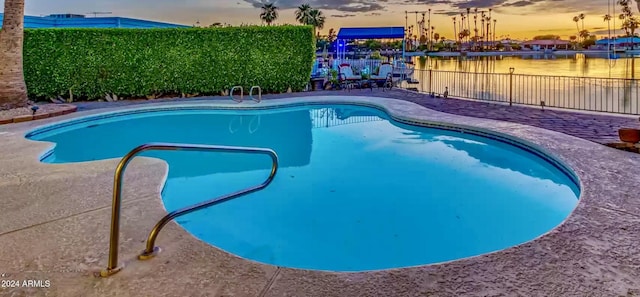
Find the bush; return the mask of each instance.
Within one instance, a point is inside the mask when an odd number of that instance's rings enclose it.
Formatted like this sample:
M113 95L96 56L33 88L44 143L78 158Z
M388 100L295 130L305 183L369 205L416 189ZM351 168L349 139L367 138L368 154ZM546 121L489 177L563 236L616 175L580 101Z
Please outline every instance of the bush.
M381 54L379 50L375 50L377 51L373 51L370 56L370 59L377 60L382 60L382 58Z
M24 70L30 98L52 98L72 92L74 96L89 99L103 98L107 92L122 97L140 97L153 94L167 93L174 94L217 94L236 85L242 85L245 89L257 84L266 92L283 92L290 87L295 91L302 90L309 81L315 56L313 29L309 26L254 26L248 27L165 29L38 29L25 31Z

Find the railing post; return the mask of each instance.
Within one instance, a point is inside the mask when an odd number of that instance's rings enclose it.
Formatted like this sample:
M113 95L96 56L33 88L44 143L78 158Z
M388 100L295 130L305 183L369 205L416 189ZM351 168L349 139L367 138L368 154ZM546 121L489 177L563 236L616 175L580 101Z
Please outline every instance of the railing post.
M515 68L511 67L509 70L509 81L510 79L509 86L509 105L512 106L513 102L513 74L515 70Z
M428 94L432 95L433 94L432 91L432 68L430 64L429 67L429 71L428 69L429 77L428 90Z

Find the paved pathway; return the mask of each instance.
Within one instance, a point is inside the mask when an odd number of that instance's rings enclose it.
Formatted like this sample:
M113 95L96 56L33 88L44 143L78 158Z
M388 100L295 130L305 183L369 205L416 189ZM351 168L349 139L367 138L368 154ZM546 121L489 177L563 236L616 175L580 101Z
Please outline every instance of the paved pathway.
M292 97L327 95L362 96L368 95L381 97L392 98L410 101L431 109L452 114L512 122L529 125L560 132L599 143L606 143L619 142L617 131L621 127L639 128L640 124L637 118L597 114L589 114L570 111L542 110L536 107L513 106L475 101L454 99L432 98L428 95L399 89L388 91L363 89L365 90L339 91L320 91L285 94L271 94L262 96L264 100ZM88 110L92 109L140 104L146 104L161 101L187 101L214 100L229 100L229 97L216 96L185 99L174 98L170 99L142 100L110 102L80 102L76 104L80 110Z

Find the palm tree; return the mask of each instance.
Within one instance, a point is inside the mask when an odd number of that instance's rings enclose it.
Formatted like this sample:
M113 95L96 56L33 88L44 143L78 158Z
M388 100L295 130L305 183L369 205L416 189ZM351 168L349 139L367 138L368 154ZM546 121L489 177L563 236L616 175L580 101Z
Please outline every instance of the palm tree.
M628 25L627 27L625 23L626 17L624 14L620 14L618 18L623 22L622 27L622 28L625 32L625 35L628 36L630 35Z
M609 14L607 14L603 16L603 21L608 23L608 38L607 36L608 43L610 43L611 35L611 26L610 21L612 20L612 16ZM610 50L610 48L607 49Z
M261 20L267 23L267 25L271 25L278 17L278 11L277 13L278 8L272 3L264 3L262 7L262 12L260 15Z
M332 28L330 28L328 32L327 39L330 43L331 43L336 40L337 36L337 35L334 29Z
M322 29L324 28L325 20L326 19L322 12L323 11L321 11L317 9L312 9L309 13L309 22L306 24L313 26L314 30L314 35L316 34L316 30L318 29Z
M573 47L574 50L577 49L577 36L573 35L569 36L569 38L570 42Z
M464 13L462 13L460 14L461 18L460 23L459 27L460 27L458 31L459 31L459 36L464 36L460 34L465 28L465 17ZM461 44L463 42L462 38L461 40Z
M486 29L485 34L486 32L485 40L488 46L489 39L491 32L491 23L492 19L491 16L487 16L489 17L486 17Z
M584 40L585 40L590 37L590 35L589 31L585 30L581 30L579 33L579 36Z
M486 35L487 35L485 24L486 20L486 16L485 12L482 12L481 15L481 25L482 32L481 34L483 40ZM483 51L484 49L484 44L482 47Z
M496 31L497 19L494 19L493 22L493 29L492 33L491 37L492 35L492 40L494 45L497 49L496 43L497 39L496 41Z
M617 2L622 8L622 12L619 16L619 19L623 21L622 27L625 31L627 36L631 37L635 36L635 31L640 25L640 21L634 16L631 8L630 7L632 0L618 0ZM634 49L633 43L631 49Z
M582 30L584 30L584 24L585 14L583 13L582 12L579 16L579 18L582 22Z
M28 105L27 90L24 78L23 65L24 18L24 0L4 0L4 17L2 27L0 31L0 110L23 107Z
M633 17L625 19L623 25L623 27L628 33L626 34L630 37L636 36L635 35L635 31L639 26L640 28L640 22L637 18ZM633 44L632 42L632 46L633 48Z
M454 39L458 36L457 32L456 21L456 17L454 17L456 16L452 17L454 30ZM456 42L457 44L457 41Z
M466 10L467 14L466 12L467 25L467 29L470 30L471 26L469 25L471 24L470 22L471 18L468 16L470 16L471 8L467 8ZM471 35L469 31L469 35L466 36L469 38L470 38ZM466 39L468 40L466 41L470 41L470 39Z
M419 39L419 43L422 45L427 43L427 36L423 34L422 34Z
M459 34L459 36L460 40L464 40L469 37L471 36L469 35L471 35L469 30L467 29L463 29Z
M300 23L306 25L310 24L310 13L312 9L310 5L308 4L304 4L299 6L295 13L296 20Z
M474 18L473 16L474 22L474 27L475 37L477 41L478 33L477 23L478 13L478 8L475 8L474 11ZM474 47L476 46L474 43Z
M578 23L580 20L579 16L575 16L574 15L573 20L576 24L576 26L578 34L580 33L580 29Z

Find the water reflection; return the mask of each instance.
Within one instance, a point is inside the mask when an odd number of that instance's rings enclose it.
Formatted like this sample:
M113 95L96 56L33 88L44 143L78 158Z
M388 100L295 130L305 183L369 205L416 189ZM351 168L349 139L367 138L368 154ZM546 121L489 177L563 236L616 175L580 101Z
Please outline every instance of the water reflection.
M377 121L382 121L386 119L386 116L381 112L374 109L347 107L338 107L336 108L316 108L310 110L310 116L312 120L314 128L327 128L335 126Z
M640 114L640 88L635 77L635 58L605 59L578 54L564 57L549 55L537 56L543 60L538 62L527 61L528 57L477 57L429 58L424 66L433 68L416 72L415 77L420 82L419 91L442 93L447 89L451 97L469 98L492 101L511 102L518 104L539 105L544 101L545 106L633 114ZM509 75L510 67L514 68L514 75Z
M56 143L53 153L43 161L51 163L65 163L120 158L136 146L151 142L160 142L238 146L272 148L279 156L281 168L309 165L313 141L312 129L384 120L383 113L374 109L355 108L346 106L338 106L329 108L322 107L289 111L262 112L258 111L228 112L193 112L185 114L157 113L120 120L113 119L97 124L89 124L36 139ZM169 164L171 178L207 175L217 173L243 172L270 169L268 156L226 153L188 152L157 152L149 151L141 155L161 158Z
M119 158L138 145L151 142L159 142L226 145L232 146L264 147L273 149L279 156L281 167L300 166L308 165L310 159L312 142L311 130L312 126L308 110L299 110L273 113L241 112L243 113L205 112L186 114L165 114L134 119L127 119L76 129L38 139L57 143L53 153L45 162L57 163L78 162L115 158ZM224 153L179 152L146 152L141 155L159 157L167 161L170 167L170 176L175 177L204 175L213 173L238 172L270 168L269 158L261 155L255 155Z
M548 54L543 55L503 56L475 57L431 57L423 58L424 62L415 61L418 69L429 69L447 71L459 71L489 73L508 73L511 67L515 68L517 74L544 75L573 76L601 77L622 78L635 78L639 70L634 67L624 66L635 64L635 60L640 58L636 56L623 56L618 59L609 59L607 54L589 53L587 54L561 55Z
M569 178L562 174L550 163L532 154L516 154L517 149L511 145L494 141L489 146L487 139L469 134L465 134L464 138L457 136L458 132L442 131L435 132L431 129L425 129L425 131L417 131L407 130L401 133L405 136L396 140L395 142L407 144L416 143L415 141L422 143L443 143L448 147L464 154L469 158L487 167L504 169L541 180L550 181L559 186L565 186L573 183L567 179ZM576 195L579 191L576 185L572 189ZM406 129L410 127L402 127Z

